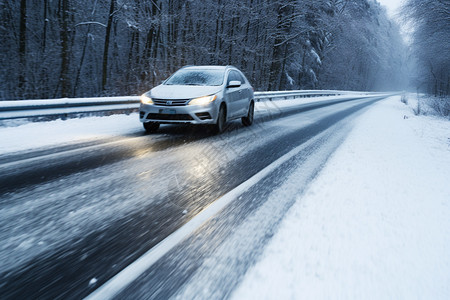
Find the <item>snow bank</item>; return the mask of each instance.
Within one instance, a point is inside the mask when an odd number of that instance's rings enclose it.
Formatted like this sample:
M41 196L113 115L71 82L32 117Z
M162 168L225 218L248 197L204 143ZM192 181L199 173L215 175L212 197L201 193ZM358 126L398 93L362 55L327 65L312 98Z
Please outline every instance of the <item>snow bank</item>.
M357 125L347 139L335 153L304 195L300 196L281 225L278 232L267 246L259 263L249 270L243 282L233 294L235 299L383 299L450 299L450 182L450 122L430 117L417 117L400 101L400 97L392 97L373 107L358 119ZM289 180L297 180L294 175Z
M129 115L114 115L106 117L91 117L79 119L59 120L48 122L28 123L15 127L0 127L0 155L12 152L51 146L62 145L77 141L79 142L105 138L110 138L137 132L143 131L137 112Z
M409 106L412 111L415 115L419 115L440 116L446 118L450 121L450 97L436 97L424 94L418 94L410 93L404 95L404 98L402 98L402 102Z

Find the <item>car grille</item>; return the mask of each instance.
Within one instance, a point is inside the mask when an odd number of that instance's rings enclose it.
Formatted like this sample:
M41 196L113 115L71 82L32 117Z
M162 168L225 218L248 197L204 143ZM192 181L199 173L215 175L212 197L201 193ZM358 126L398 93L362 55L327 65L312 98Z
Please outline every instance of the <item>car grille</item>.
M189 101L189 99L178 99L174 100L166 99L158 99L152 98L152 100L155 105L166 106L186 106Z
M194 119L188 114L160 114L150 113L147 115L147 119L160 120L182 121L190 121Z

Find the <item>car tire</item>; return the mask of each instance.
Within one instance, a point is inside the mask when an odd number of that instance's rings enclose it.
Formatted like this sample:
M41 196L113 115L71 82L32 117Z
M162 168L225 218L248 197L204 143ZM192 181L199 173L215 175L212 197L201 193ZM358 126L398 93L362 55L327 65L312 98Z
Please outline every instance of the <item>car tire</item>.
M151 133L155 132L159 129L160 125L159 123L155 122L146 122L142 124L147 133Z
M248 113L246 117L242 117L242 123L244 126L248 126L252 125L254 117L254 102L252 101L249 106Z
M214 125L214 129L216 133L221 133L224 131L226 124L226 110L225 105L222 104L220 107L217 118L216 124Z

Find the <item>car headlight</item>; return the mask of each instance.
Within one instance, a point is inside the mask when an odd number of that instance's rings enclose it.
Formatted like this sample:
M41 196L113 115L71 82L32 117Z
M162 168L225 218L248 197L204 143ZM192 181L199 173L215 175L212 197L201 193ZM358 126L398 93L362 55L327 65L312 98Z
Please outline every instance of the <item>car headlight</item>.
M217 95L212 95L210 96L206 96L192 99L189 103L189 105L204 105L208 104L212 102L216 99L217 99Z
M153 104L153 103L152 99L144 94L140 97L141 103L146 104Z

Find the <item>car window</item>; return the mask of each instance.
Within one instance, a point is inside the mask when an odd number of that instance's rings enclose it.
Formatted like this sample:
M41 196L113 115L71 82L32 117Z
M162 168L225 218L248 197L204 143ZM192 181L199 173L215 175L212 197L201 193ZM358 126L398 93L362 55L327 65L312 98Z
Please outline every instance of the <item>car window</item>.
M238 79L236 80L238 80L243 84L246 82L242 75L240 74L242 73L236 72L237 76Z
M227 79L227 84L228 84L232 81L240 81L241 83L245 82L242 80L242 78L238 72L233 70L232 69L229 73L228 80Z
M189 85L212 86L218 86L222 85L224 76L224 70L207 70L195 69L197 70L189 69L181 69L172 75L164 84L167 85Z

